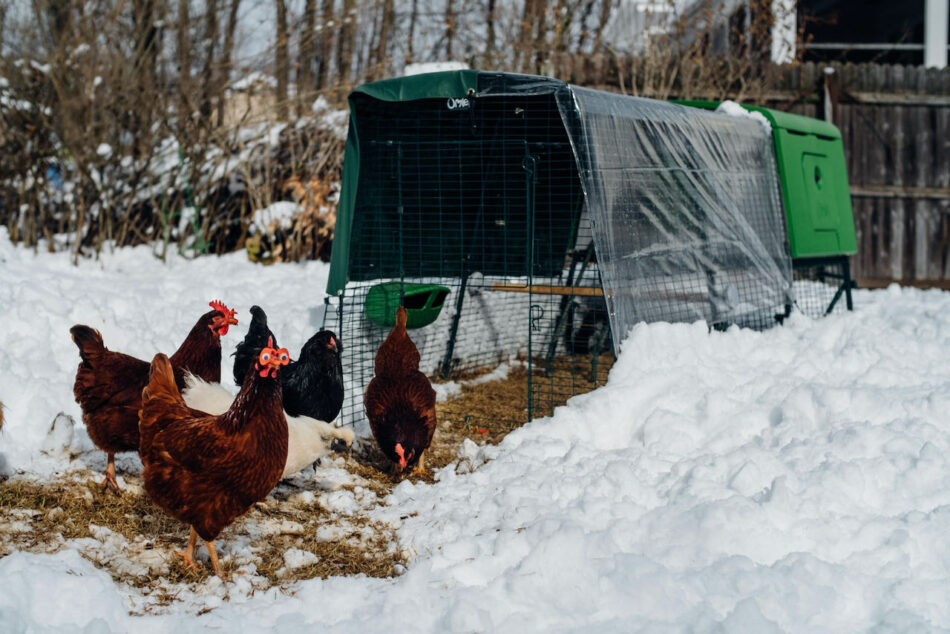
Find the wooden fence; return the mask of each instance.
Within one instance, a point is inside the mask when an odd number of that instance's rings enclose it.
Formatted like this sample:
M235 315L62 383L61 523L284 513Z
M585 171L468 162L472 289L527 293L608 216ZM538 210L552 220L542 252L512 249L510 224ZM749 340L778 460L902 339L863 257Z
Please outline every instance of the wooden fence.
M901 66L808 63L782 69L774 88L764 93L762 99L768 107L831 120L842 130L858 240L858 253L852 260L852 270L862 286L877 286L894 281L913 285L950 287L950 69L940 70ZM580 84L617 90L632 85L625 61L615 58L559 59L552 73ZM691 98L717 95L676 95Z

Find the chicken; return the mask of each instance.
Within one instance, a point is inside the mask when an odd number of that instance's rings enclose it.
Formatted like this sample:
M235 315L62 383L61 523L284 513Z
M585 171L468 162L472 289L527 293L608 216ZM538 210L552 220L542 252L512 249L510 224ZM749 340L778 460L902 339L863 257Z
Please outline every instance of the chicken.
M152 361L148 383L142 394L140 425L144 486L151 499L171 515L191 526L187 549L179 555L188 569L197 570L194 555L197 536L205 542L215 574L224 577L213 542L224 528L266 496L279 480L286 461L288 444L287 424L283 413L279 375L281 367L289 362L288 351L267 346L260 351L258 359L248 371L237 397L226 412L216 416L194 411L186 405L177 387L172 366L166 355L158 354Z
M420 359L419 351L406 332L407 312L401 305L397 310L396 321L392 331L377 351L375 362L375 375L367 387L364 397L364 406L375 439L381 450L393 463L393 473L400 473L408 466L416 465L414 471L418 473L425 473L424 454L431 443L436 426L436 394L427 377L418 370Z
M344 399L343 372L341 358L342 344L333 331L321 330L312 336L304 345L297 360L292 362L281 374L284 408L289 416L307 416L321 421L332 422L339 414ZM274 336L268 327L266 314L258 305L250 308L252 319L245 339L236 347L233 371L236 384L240 384L248 367L269 338Z
M352 445L355 436L351 429L338 427L324 421L307 416L290 416L285 410L288 427L288 451L286 463L281 478L286 478L303 469L334 451L345 451ZM181 393L188 407L211 414L222 414L231 406L234 396L220 384L208 383L190 374L185 374L186 389Z
M149 368L148 362L106 348L99 332L87 326L75 325L69 330L79 350L81 359L74 384L74 395L83 412L83 419L90 437L96 445L107 453L108 461L103 486L111 487L116 493L120 492L115 477L114 453L139 450L138 412L141 407L141 393L148 380ZM221 362L221 348L220 337L228 332L229 326L237 323L234 311L217 301L211 301L212 310L200 317L184 341L171 358L177 386L184 387L184 371L189 371L207 381L220 382Z

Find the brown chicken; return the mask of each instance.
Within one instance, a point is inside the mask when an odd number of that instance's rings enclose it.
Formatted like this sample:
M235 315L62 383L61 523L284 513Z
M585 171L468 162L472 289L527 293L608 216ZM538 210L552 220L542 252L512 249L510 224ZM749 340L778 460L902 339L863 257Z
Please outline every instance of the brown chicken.
M286 349L274 350L271 340L248 371L240 391L227 411L217 416L203 414L187 407L176 385L172 367L166 355L158 354L153 360L147 386L143 392L140 424L144 485L149 497L170 514L191 527L187 549L180 554L186 567L195 570L194 552L198 535L205 541L215 574L224 577L213 542L222 530L259 500L263 499L279 480L284 469L288 448L288 427L283 411L279 369L290 361Z
M74 389L74 395L82 410L84 423L93 442L109 456L103 484L120 493L115 477L114 453L139 450L138 412L142 403L142 390L148 382L149 370L148 362L106 348L99 332L87 326L75 325L69 330L78 348L82 360L78 367ZM221 366L221 348L220 337L228 332L229 326L237 323L235 312L219 301L211 301L212 310L201 316L177 351L171 357L176 383L180 389L184 387L184 372L188 371L208 382L220 382Z
M431 443L436 426L436 395L427 377L419 371L420 354L406 331L407 312L402 306L397 309L395 326L378 350L375 359L375 376L368 386L364 395L364 406L375 439L383 453L391 460L394 473L400 473L408 466L415 465L415 473L425 473L424 454Z

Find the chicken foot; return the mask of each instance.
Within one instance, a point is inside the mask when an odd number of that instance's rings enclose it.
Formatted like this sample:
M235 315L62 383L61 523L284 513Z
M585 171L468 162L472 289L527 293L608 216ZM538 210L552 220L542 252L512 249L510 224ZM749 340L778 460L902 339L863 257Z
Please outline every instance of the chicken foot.
M418 461L416 465L413 470L414 475L425 475L427 472L424 465L425 453L424 449L420 454Z
M191 527L186 551L175 553L182 558L184 567L190 571L194 572L198 572L200 568L194 557L198 536L194 527ZM223 580L225 580L225 575L217 555L216 549L212 541L205 541L214 573Z
M105 478L102 484L102 488L111 488L116 494L121 496L121 491L117 483L115 473L115 461L113 452L108 452L108 462L105 474Z
M185 551L175 553L183 559L183 564L186 569L193 572L197 572L199 567L194 558L194 553L198 536L196 530L191 526L187 547Z

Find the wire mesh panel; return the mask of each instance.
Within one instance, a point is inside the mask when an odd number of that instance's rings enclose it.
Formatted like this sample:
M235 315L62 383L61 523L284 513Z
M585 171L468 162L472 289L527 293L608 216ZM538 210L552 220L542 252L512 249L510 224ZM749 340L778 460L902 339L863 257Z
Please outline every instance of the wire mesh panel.
M850 272L850 264L846 256L823 258L799 259L793 260L795 307L808 317L817 318L830 314L852 310L851 290L854 285Z
M446 100L420 100L396 104L358 96L353 97L361 131L360 180L353 223L348 284L340 300L339 327L345 343L344 362L350 387L342 418L349 423L362 419L362 394L372 377L375 353L393 325L376 314L379 301L389 302L380 315L390 314L401 301L408 307L410 335L423 356L420 369L438 382L469 379L506 363L524 383L521 401L507 404L506 414L519 424L562 403L573 394L602 384L612 358L609 338L595 342L582 329L606 329L606 312L592 246L589 222L582 220L583 196L571 148L553 98L549 96L502 96L473 100L466 108L448 107ZM574 357L585 357L582 381L573 378ZM577 244L584 245L578 260L574 251Z
M773 146L768 132L754 122L645 99L618 96L574 87L571 101L562 100L572 132L578 139L578 157L588 195L613 328L624 333L638 321L705 321L711 325L732 324L754 327L774 326L789 301L791 268Z

